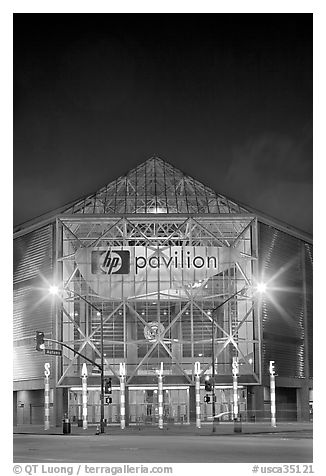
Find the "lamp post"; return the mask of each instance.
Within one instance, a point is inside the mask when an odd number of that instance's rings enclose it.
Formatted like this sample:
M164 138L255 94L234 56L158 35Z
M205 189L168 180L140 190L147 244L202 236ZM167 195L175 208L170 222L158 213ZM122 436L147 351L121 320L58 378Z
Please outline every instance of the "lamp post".
M215 425L215 417L214 419L215 413L215 349L214 345L215 341L215 329L214 325L215 323L214 314L217 310L225 305L225 304L236 296L241 294L243 295L248 289L253 286L244 286L243 288L235 292L224 301L217 306L211 310L212 337L212 400L213 432L217 431L216 430ZM262 294L267 291L267 285L264 283L258 283L255 287L257 293Z
M101 328L100 341L101 356L100 371L101 387L100 396L100 432L105 434L104 427L104 348L103 325L103 315L101 311L93 304L84 297L77 292L69 289L66 289L67 292L77 296L81 299L87 304L95 310L100 317L100 330ZM56 286L50 286L50 293L54 295L59 295L59 288Z
M84 363L82 367L82 411L83 429L87 429L88 425L87 418L87 373L88 375L86 363Z

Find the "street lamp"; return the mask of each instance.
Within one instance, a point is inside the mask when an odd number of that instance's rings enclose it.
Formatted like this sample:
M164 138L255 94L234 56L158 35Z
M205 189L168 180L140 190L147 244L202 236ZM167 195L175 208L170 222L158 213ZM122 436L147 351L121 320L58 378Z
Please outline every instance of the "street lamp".
M100 368L101 388L100 397L100 432L105 434L104 427L104 347L103 324L103 316L102 311L84 297L77 292L69 289L66 289L67 292L77 296L81 299L96 311L98 316L100 316L100 327L101 331L100 338L101 359ZM51 285L49 289L50 294L54 295L58 295L60 290L56 285Z
M267 287L266 283L261 282L256 285L256 289L258 293L262 294L266 292L267 288Z

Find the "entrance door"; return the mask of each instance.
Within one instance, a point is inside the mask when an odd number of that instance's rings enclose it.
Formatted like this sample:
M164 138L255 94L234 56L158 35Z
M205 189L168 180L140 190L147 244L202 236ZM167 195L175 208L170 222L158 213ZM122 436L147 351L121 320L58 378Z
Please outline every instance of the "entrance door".
M100 390L88 387L88 403L87 407L88 419L88 423L100 423L101 407ZM108 424L120 424L120 405L119 401L120 391L114 388L111 395L112 400L112 404L105 404L104 409L104 418ZM76 422L82 420L82 390L70 390L69 395L69 416L72 422Z

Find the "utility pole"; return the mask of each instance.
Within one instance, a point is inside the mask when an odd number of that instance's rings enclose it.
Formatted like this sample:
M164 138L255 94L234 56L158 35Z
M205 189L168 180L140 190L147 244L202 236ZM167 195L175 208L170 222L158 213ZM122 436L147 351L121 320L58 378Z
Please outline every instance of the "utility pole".
M214 324L215 324L214 318L212 312L212 412L213 422L212 433L216 432L215 421L215 328Z

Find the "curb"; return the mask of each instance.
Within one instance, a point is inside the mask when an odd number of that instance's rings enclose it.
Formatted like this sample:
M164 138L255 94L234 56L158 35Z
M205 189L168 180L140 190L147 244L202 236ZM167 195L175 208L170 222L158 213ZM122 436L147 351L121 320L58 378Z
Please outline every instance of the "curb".
M49 432L45 430L43 432L39 431L14 431L12 435L37 435L42 436L46 435L57 436L74 436L102 436L106 437L119 436L136 436L140 434L143 436L154 436L159 435L168 436L172 435L181 436L225 436L236 436L264 435L269 435L289 433L299 435L305 433L311 434L311 438L313 435L313 429L291 429L281 428L272 430L268 429L260 429L248 431L244 430L240 432L229 431L203 432L199 429L196 431L171 431L168 427L167 429L154 431L149 431L143 430L122 432L124 431L109 431L99 435L94 432L89 431L83 432L72 432L68 434L65 434L61 432Z

